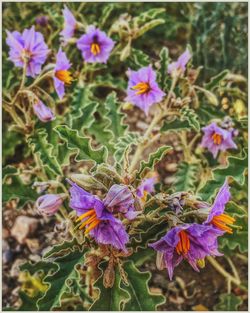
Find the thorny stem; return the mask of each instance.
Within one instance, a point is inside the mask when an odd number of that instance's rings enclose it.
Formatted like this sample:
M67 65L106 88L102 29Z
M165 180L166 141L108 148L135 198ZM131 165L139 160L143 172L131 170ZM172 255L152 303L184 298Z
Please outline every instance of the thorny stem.
M165 109L165 113L161 104L158 106L162 109L161 110L160 112L156 112L153 119L150 124L144 136L144 141L138 145L138 146L132 160L128 173L131 174L134 170L141 156L141 155L145 149L145 142L146 144L149 139L150 141L150 136L154 128L167 114L167 109L169 105L170 100L178 78L179 77L174 77L172 81L172 84L167 97L165 101L164 100ZM151 143L151 142L146 146L148 147Z
M233 276L226 271L213 257L209 256L207 256L207 259L214 268L222 275L228 280L229 280L233 283L239 287L241 287L241 282L238 278Z
M226 256L226 258L232 270L234 275L236 278L237 279L240 281L240 278L236 268L231 259L231 258Z

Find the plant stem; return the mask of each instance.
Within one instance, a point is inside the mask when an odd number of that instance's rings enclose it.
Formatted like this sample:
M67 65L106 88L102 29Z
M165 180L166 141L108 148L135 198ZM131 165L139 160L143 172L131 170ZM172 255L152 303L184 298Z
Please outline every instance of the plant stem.
M136 167L141 155L145 149L145 142L147 142L147 140L150 140L150 136L155 126L167 115L167 111L173 90L174 90L178 77L174 77L172 81L171 87L169 91L168 95L165 101L164 100L165 109L165 113L161 104L159 104L159 106L161 108L161 112L156 111L156 112L153 119L150 124L144 136L144 138L145 138L143 142L139 144L134 155L130 166L128 171L128 175L132 173ZM152 143L150 143L146 145L148 146Z
M20 91L24 86L26 77L27 67L27 61L25 61L23 71L21 83L19 89Z
M210 256L208 256L207 259L214 268L222 275L228 280L229 280L233 283L239 287L240 287L241 283L241 281L227 272L214 258Z

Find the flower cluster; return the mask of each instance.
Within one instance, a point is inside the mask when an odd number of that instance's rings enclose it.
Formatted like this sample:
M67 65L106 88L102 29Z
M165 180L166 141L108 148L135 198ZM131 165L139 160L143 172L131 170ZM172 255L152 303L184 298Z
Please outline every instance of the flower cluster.
M166 268L168 270L169 278L172 280L174 268L179 265L182 260L186 260L191 265L194 270L199 271L200 264L204 264L204 259L208 256L218 256L222 255L218 250L218 237L223 235L225 232L232 233L231 225L235 222L235 219L224 213L225 207L230 198L229 187L227 181L226 181L219 191L212 206L209 208L209 212L206 220L201 224L194 223L190 224L182 224L174 227L164 236L158 241L149 245L151 247L157 251L158 255L158 260L157 264L160 269Z

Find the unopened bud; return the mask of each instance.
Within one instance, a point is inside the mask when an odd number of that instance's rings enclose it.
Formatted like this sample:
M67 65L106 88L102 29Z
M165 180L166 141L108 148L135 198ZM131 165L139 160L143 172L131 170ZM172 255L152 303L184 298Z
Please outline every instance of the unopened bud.
M55 214L58 210L62 204L65 199L67 198L67 194L61 193L63 194L47 194L42 196L38 198L35 205L39 212L45 215L50 216Z

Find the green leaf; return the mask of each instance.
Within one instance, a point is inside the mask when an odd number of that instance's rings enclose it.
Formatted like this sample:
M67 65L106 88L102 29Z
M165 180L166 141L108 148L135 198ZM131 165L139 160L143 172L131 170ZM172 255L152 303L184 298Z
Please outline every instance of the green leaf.
M224 183L225 179L228 177L232 177L238 184L243 185L245 181L245 173L248 166L247 154L245 150L243 150L243 153L242 157L229 156L227 159L227 166L218 167L213 170L212 171L212 179L206 182L205 186L204 186L199 190L198 195L204 201L208 201L217 191Z
M223 71L217 75L211 78L209 82L205 84L204 83L204 88L209 90L213 90L215 87L219 86L220 82L227 76L229 72L228 70L225 70Z
M214 306L214 310L221 311L238 311L238 307L243 303L243 300L239 297L233 294L229 294L225 293L220 295L220 302Z
M169 61L169 52L167 47L163 47L159 54L160 58L160 68L159 72L160 80L160 85L163 90L166 88L166 81L168 77L167 73Z
M162 132L171 131L185 130L183 129L187 130L191 128L189 122L186 120L181 120L177 118L173 119L175 120L167 121L165 120L163 125L160 130Z
M8 165L2 169L2 179L4 183L6 179L6 178L15 174L18 174L18 172L17 168L11 165Z
M37 129L36 132L29 136L27 140L30 147L33 153L35 153L39 158L42 163L43 166L48 174L57 175L62 175L61 167L60 166L58 162L56 157L53 154L53 147L49 142L48 144L47 137L48 135L45 129Z
M183 116L183 118L187 120L189 124L195 131L199 132L200 130L200 126L199 119L198 115L194 112L194 110L189 108L185 106L180 110L180 112Z
M8 166L5 170L4 172L5 176L4 175L5 179L3 182L2 191L2 200L4 203L14 199L18 200L17 208L22 208L26 203L31 202L35 202L38 197L38 196L37 192L33 189L31 188L32 184L25 184L22 180L20 176L20 172L16 170L15 172L13 167Z
M168 152L173 148L169 146L163 146L159 148L158 149L156 152L150 154L148 159L147 161L143 161L140 163L140 167L138 173L137 172L137 177L142 177L143 172L148 169L149 170L153 170L154 167L156 163L160 161L166 154Z
M199 165L197 164L192 164L185 162L183 162L178 165L177 173L176 171L175 176L175 180L173 184L174 185L174 189L176 192L185 191L187 192L196 190L195 189L195 185L199 177L198 175L199 171Z
M110 16L111 13L115 7L113 3L109 3L109 5L107 2L106 7L105 5L102 12L102 16L100 18L100 23L99 21L100 27L102 30L105 25Z
M60 125L55 128L55 130L63 141L65 141L67 144L68 149L75 151L76 151L76 158L75 156L76 161L81 161L85 160L89 161L93 161L97 163L102 163L106 161L107 153L106 147L102 147L98 149L93 149L90 144L90 138L80 136L77 130L72 129L65 125Z
M124 136L119 138L117 143L115 146L115 152L114 157L117 163L121 163L122 159L123 160L125 153L130 151L132 145L134 145L138 143L140 136L138 133L133 132L129 132Z
M93 124L95 120L94 113L96 112L99 105L97 102L88 102L90 103L86 104L84 108L83 107L81 111L82 115L80 117L73 119L72 120L72 128L75 129L81 130L88 129Z
M121 311L123 306L126 301L128 301L129 296L127 292L122 288L121 287L121 276L119 272L117 265L114 270L115 271L114 276L115 274L114 284L112 288L105 288L103 284L103 277L104 271L107 266L107 262L103 262L99 267L101 268L102 272L101 276L99 278L96 282L94 286L95 287L99 290L99 296L98 298L89 309L91 311Z
M127 128L127 127L123 122L125 115L120 112L120 108L118 107L117 102L116 94L117 93L113 92L108 95L104 104L107 110L107 115L106 115L109 120L109 125L108 123L107 128L109 128L112 133L113 137L113 143L117 142L118 138L124 135Z
M74 246L79 246L79 245L76 239L74 238L70 241L66 241L66 240L61 243L57 245L53 245L53 247L43 255L43 258L48 258L52 257L59 256L62 254L68 253L68 252L73 250L76 247Z
M136 38L140 37L141 36L145 33L149 31L151 29L156 27L157 26L165 23L165 20L163 19L156 19L151 21L147 23L146 23L141 27L140 28L138 32L136 34Z
M150 60L149 56L144 53L143 51L136 49L132 48L132 50L130 56L128 60L129 62L128 61L129 66L136 70L140 69L141 67L145 67L149 65L150 64Z
M40 310L45 311L49 311L56 307L61 307L61 299L63 295L71 290L72 281L73 282L76 280L80 281L80 276L76 268L77 264L82 264L84 260L84 252L77 249L72 252L72 251L66 255L58 258L54 260L54 263L57 267L56 271L52 275L48 275L44 278L43 282L49 285L48 289L43 297L38 300L37 304Z
M72 99L70 107L70 111L67 117L68 118L70 127L72 127L76 122L78 125L80 118L84 115L83 111L87 105L88 106L90 102L92 102L91 97L92 99L93 95L90 89L86 86L76 86L78 87L74 88L74 92L72 96Z
M124 310L127 311L153 311L157 310L157 306L164 304L166 300L164 296L151 293L148 286L148 283L151 277L150 272L140 272L136 267L133 262L129 261L124 263L124 269L127 274L128 285L122 284L123 288L129 293L131 298L125 305Z
M153 20L157 18L160 15L165 12L165 8L154 8L142 13L138 16L133 19L134 24L137 25L137 26Z

